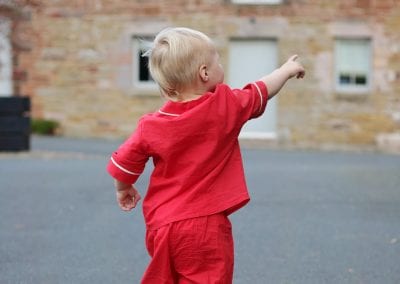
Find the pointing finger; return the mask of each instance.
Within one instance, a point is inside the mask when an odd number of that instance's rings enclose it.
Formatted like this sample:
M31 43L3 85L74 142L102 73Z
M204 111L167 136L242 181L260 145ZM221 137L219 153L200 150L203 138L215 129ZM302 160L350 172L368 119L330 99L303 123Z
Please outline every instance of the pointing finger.
M292 55L289 59L289 61L296 61L298 59L298 55L296 54L297 55Z

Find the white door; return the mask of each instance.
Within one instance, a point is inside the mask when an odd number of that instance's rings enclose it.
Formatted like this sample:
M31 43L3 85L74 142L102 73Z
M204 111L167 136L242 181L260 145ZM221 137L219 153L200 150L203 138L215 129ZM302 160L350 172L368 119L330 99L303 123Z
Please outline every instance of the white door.
M0 17L0 97L8 96L12 96L13 89L12 84L12 53L10 41L10 21L4 17Z
M229 46L229 59L228 84L234 88L241 88L248 83L253 82L259 79L263 76L273 71L277 66L277 45L275 40L265 39L240 39L236 40L231 40ZM276 138L276 96L268 101L267 108L264 114L261 117L248 121L241 132L240 137L247 138Z

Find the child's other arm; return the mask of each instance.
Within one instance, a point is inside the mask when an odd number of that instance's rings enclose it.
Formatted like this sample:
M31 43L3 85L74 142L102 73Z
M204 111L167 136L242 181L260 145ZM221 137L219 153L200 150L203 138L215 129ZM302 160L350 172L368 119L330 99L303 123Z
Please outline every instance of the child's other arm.
M125 211L129 211L136 207L137 202L141 199L141 197L139 193L135 187L131 184L128 184L115 180L114 184L115 184L117 199L119 205L121 209Z
M303 78L305 74L305 70L303 66L297 61L298 55L293 55L279 68L275 70L271 73L261 78L260 81L262 81L266 84L268 91L268 97L269 99L276 95L284 85L288 79L294 77L298 78Z

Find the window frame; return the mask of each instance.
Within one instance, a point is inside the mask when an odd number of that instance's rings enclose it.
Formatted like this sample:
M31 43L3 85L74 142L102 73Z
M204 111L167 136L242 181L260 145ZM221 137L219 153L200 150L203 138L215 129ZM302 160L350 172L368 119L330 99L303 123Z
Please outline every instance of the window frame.
M153 92L158 90L158 85L154 80L150 80L144 81L140 80L140 72L141 66L140 68L141 59L140 57L145 49L144 44L146 42L150 42L155 36L143 35L133 35L132 38L132 80L133 88L136 90Z
M334 81L335 91L340 94L352 94L361 95L366 94L370 92L372 88L373 55L372 48L372 39L369 37L336 37L334 40ZM358 73L357 71L349 72L344 71L340 69L339 63L338 44L341 42L347 42L365 42L367 48L366 52L368 55L365 73ZM364 74L365 76L366 84L357 84L357 76L359 81ZM341 82L342 78L344 80L349 80L351 84L346 84ZM344 75L348 75L348 77L344 77Z

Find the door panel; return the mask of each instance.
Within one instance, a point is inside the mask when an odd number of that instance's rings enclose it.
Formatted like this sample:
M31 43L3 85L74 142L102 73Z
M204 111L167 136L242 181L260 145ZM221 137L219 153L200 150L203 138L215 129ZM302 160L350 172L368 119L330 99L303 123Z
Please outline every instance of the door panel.
M5 18L0 16L0 96L12 96L13 91L12 84L12 65L11 58L12 58L11 54L10 33L10 21Z
M275 40L265 39L239 39L237 40L231 40L229 46L229 57L228 84L234 88L241 88L248 83L253 82L277 68L277 45ZM242 130L241 137L264 138L276 138L276 97L269 101L268 102L267 108L263 116L249 121Z

